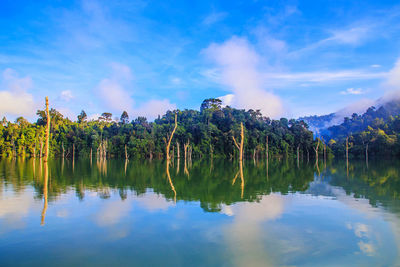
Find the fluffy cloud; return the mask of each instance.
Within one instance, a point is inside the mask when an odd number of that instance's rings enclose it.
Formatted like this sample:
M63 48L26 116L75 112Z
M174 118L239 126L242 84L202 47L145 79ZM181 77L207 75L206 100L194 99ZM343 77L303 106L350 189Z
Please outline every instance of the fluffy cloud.
M268 116L275 117L280 116L283 112L283 106L280 98L264 88L263 84L265 83L262 77L261 73L258 69L258 64L260 60L260 56L253 49L246 39L234 37L229 40L221 44L211 44L208 48L204 50L205 55L213 61L218 67L219 75L216 76L218 82L226 86L234 95L232 106L239 108L250 109L260 109L263 114Z
M177 108L175 104L170 103L170 101L166 99L162 99L164 100L150 100L146 102L139 107L133 110L133 114L136 116L144 116L151 120L157 118L159 114L160 115L166 114L164 113L169 110L174 110Z
M388 79L387 81L387 85L393 89L398 90L400 90L400 57L396 62L394 67L389 73Z
M14 70L10 69L6 69L3 73L3 79L0 90L0 116L12 115L13 116L33 116L38 107L35 103L33 95L28 92L32 86L32 82L31 78L27 76L20 78Z
M144 116L149 119L153 119L160 115L164 114L168 110L172 110L176 109L176 105L171 103L166 99L159 100L155 99L151 99L145 102L140 105L136 105L133 98L134 90L127 90L127 88L132 88L132 84L133 76L130 68L125 65L117 63L111 64L112 70L111 76L100 81L99 85L97 86L96 90L104 104L113 111L119 111L117 112L127 111L131 117Z
M134 102L129 91L124 88L128 86L132 79L132 75L129 67L121 64L114 63L111 65L112 69L112 73L110 78L106 78L100 81L99 85L96 89L103 102L105 106L115 111L121 112L125 110L131 113L133 106Z
M65 90L61 92L61 96L60 96L62 100L67 101L67 102L74 98L74 97L71 90Z
M360 88L348 88L347 90L339 92L342 94L345 95L359 95L364 94L364 91Z

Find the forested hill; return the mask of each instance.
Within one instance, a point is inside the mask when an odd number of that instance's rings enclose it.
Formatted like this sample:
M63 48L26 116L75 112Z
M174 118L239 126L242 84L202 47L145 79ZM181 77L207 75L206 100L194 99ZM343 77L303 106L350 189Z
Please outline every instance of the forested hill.
M367 154L381 156L398 156L400 153L400 101L392 101L386 103L378 108L372 107L368 108L364 114L360 115L354 113L350 118L347 116L342 124L327 128L327 133L324 137L325 141L330 139L330 146L336 155L344 155L346 138L348 140L349 148L349 153L357 157L366 157Z
M394 117L400 114L400 100L384 101L382 99L378 99L375 106L371 106L361 115L354 113L349 117L343 117L342 112L331 113L327 115L317 116L319 115L301 117L297 120L302 120L308 124L310 130L319 135L335 139L339 138L344 135L348 135L350 133L355 133L366 129L366 127L372 124L375 119L382 119L386 122L391 116ZM353 120L358 122L355 123L349 122Z
M89 121L83 110L75 122L66 118L54 108L50 110L51 125L50 132L50 156L55 157L66 156L64 157L96 155L101 149L109 157L150 158L154 157L165 158L166 144L172 132L175 122L175 114L177 114L177 128L173 137L171 151L176 157L179 150L181 157L185 150L197 157L222 157L233 158L237 156L238 152L233 140L233 135L239 141L240 126L243 122L245 136L244 143L245 157L264 157L267 153L271 156L288 156L296 154L306 157L315 155L313 148L316 144L312 133L304 122L293 119L289 120L285 118L274 120L263 116L259 111L249 110L240 110L229 107L222 107L220 99L208 99L203 101L200 110L181 110L169 111L161 117L152 122L148 122L146 118L140 117L130 120L128 112L123 112L118 122L112 120L113 114L105 112L96 120ZM31 123L21 117L14 122L8 121L4 118L0 124L0 153L1 157L26 156L41 156L43 147L45 126L47 121L44 110L37 111L38 119L36 123Z

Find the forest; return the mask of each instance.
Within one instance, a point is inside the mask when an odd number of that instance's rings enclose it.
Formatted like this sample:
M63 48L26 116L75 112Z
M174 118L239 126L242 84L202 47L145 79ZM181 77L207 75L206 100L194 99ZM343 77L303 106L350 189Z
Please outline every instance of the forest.
M399 103L394 101L376 109L372 105L365 113L361 115L353 113L351 118L345 116L343 124L332 126L328 128L328 134L324 137L329 140L329 146L335 155L341 157L345 156L346 144L347 142L348 152L351 157L363 158L374 157L397 157L400 153L400 116L394 114L399 114Z
M383 106L378 109L371 107L362 115L353 114L351 118L345 118L343 123L329 128L329 134L318 136L314 134L303 120L281 118L277 121L264 116L257 110L240 110L228 106L223 107L220 99L211 98L203 101L199 110L170 110L150 123L144 116L131 119L125 110L118 119L113 119L113 114L105 111L97 120L88 120L84 109L77 117L76 121L70 120L54 109L50 109L49 157L94 157L119 158L168 158L166 146L170 143L168 152L173 157L213 158L237 158L239 153L235 137L240 135L242 124L244 129L243 154L244 158L279 157L290 157L309 161L319 155L326 157L334 156L343 157L347 154L351 157L386 156L398 156L400 152L399 136L400 132L400 116L394 116ZM14 123L4 118L0 123L0 157L42 157L44 153L45 133L47 118L45 110L37 110L38 119L34 124L21 117L17 118ZM175 114L177 119L175 129Z
M238 152L235 146L235 137L240 135L241 123L244 127L244 157L301 157L309 159L315 155L315 147L322 153L324 145L319 145L320 140L314 140L313 134L304 122L293 119L289 120L285 118L274 120L264 116L257 110L241 110L232 108L228 106L223 107L220 99L205 99L201 105L200 111L187 109L170 111L151 122L144 117L140 117L130 120L129 114L124 111L118 120L112 119L114 115L105 111L97 120L88 120L85 111L80 112L75 122L65 117L55 109L49 109L50 118L49 157L92 157L153 158L166 158L166 146L174 127L176 113L177 125L169 151L173 157L182 157L187 154L194 158L213 157L233 158L238 156ZM41 157L43 153L44 142L47 119L45 110L37 110L38 120L32 124L22 117L17 118L13 123L4 118L0 124L0 156L5 157Z

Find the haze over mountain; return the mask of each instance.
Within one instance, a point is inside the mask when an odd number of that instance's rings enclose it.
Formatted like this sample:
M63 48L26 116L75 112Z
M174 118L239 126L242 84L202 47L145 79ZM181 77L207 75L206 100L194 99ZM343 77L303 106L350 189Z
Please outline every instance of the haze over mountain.
M374 119L383 119L383 121L387 121L391 116L394 117L400 114L400 99L396 92L392 92L392 93L385 96L376 100L371 103L369 101L365 101L365 103L370 105L359 113L356 109L344 108L336 112L325 115L317 116L319 115L301 117L297 120L304 120L309 126L310 130L318 134L333 137L337 137L334 133L335 126L343 125L346 120L353 118L357 115L366 118L364 130Z

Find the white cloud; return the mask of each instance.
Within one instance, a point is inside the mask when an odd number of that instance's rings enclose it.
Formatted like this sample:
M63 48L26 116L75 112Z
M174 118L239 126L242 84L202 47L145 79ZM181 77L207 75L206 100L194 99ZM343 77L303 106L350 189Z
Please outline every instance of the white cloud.
M124 88L129 85L133 77L131 71L129 67L125 65L117 63L112 63L111 66L112 70L111 77L101 80L99 84L96 89L104 103L106 107L119 112L126 110L128 112L132 112L134 103L130 93Z
M94 114L88 115L87 121L88 120L89 121L93 120L97 120L101 115L102 114L96 113Z
M216 77L218 82L226 86L235 96L232 106L239 108L250 109L260 109L263 114L268 116L275 117L280 116L283 112L283 106L280 98L269 91L266 91L263 85L265 81L263 81L261 73L258 69L258 64L260 60L260 56L256 53L249 43L243 38L234 37L221 44L211 44L208 48L203 51L213 62L217 64L220 75Z
M205 25L209 26L218 22L226 18L227 14L228 13L222 12L212 12L212 13L208 15L208 16L204 18L203 23Z
M368 36L369 32L370 31L368 27L354 27L344 30L342 30L332 31L332 36L329 38L325 39L325 41L333 41L338 43L345 44L356 45L360 43Z
M233 94L229 94L225 95L217 98L220 99L222 101L222 105L225 106L231 106L234 102L235 95Z
M175 110L177 106L166 99L159 100L155 99L151 99L139 105L135 105L135 102L133 98L134 90L128 91L126 87L132 87L132 82L133 76L130 68L125 65L117 63L111 63L112 71L111 77L103 79L96 88L105 106L117 112L127 111L131 117L144 116L150 119L154 119L159 115L163 115L168 110ZM90 117L94 120L98 118Z
M359 95L364 94L364 91L360 88L354 89L356 88L348 88L347 90L339 92L341 93L339 94L346 95Z
M3 71L3 81L0 88L0 116L12 115L19 116L34 116L36 111L38 107L35 102L32 94L28 92L32 85L32 79L28 76L21 78L18 75L14 70L9 68Z
M71 90L65 90L61 92L61 99L68 102L69 101L74 98L74 97Z
M370 65L370 67L375 68L379 68L382 66L378 64L372 64L374 65Z
M176 85L180 85L182 82L182 80L180 78L176 77L172 77L171 80L172 84Z
M166 111L170 110L174 110L177 108L175 104L169 103L171 102L167 99L159 100L154 100L154 99L146 102L137 108L134 109L132 115L133 113L135 117L140 116L144 116L148 118L150 120L154 119L158 117L158 115L164 115Z
M394 68L390 71L388 76L387 85L393 89L398 90L400 90L400 57L396 62Z
M313 72L309 72L287 73L265 73L264 75L268 80L272 80L272 82L297 82L307 82L320 83L332 81L360 80L364 80L384 78L388 76L388 72L368 72L361 70L339 70L341 71Z
M386 102L397 99L397 100L400 99L400 58L398 58L395 64L395 65L389 72L387 79L382 85L383 88L386 89L386 92L380 101L378 101L378 104L383 104Z
M97 88L98 92L103 100L104 104L109 108L121 112L125 110L129 112L131 111L134 103L128 91L123 87L118 80L112 79L103 79L100 83Z

